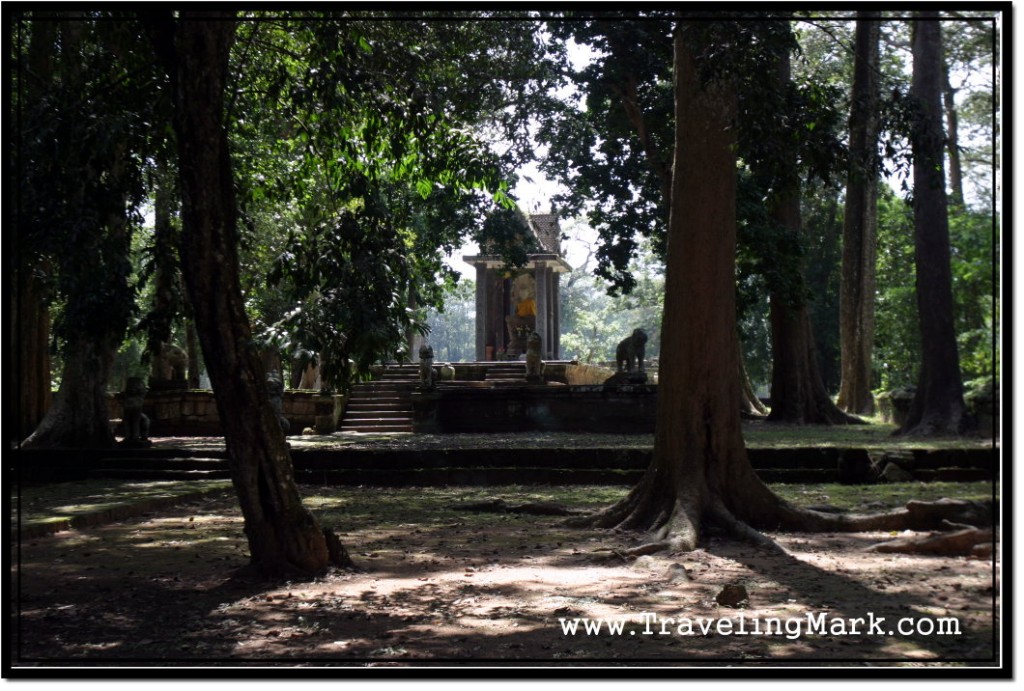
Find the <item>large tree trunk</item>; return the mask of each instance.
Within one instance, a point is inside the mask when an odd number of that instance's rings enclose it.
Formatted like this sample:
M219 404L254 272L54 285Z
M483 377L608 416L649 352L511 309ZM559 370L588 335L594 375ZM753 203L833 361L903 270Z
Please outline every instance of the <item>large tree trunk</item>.
M80 315L82 323L92 326L70 333L64 347L65 357L60 386L51 406L37 428L24 442L24 448L108 448L114 445L115 439L111 426L107 393L108 383L117 351L124 337L126 325L119 319L105 320L95 312L106 307L96 304L91 293L82 291L70 296L66 308L70 314ZM112 214L103 228L93 233L109 235L105 250L120 252L126 258L130 249L126 199L125 206ZM112 269L104 278L106 285L96 288L99 294L124 295L128 290L126 273L118 274L116 257L95 258ZM108 170L111 188L118 189L125 163L122 152L114 156L118 161ZM87 244L96 243L95 238L84 239Z
M109 448L114 446L115 438L111 427L107 394L107 385L119 341L85 338L75 338L69 340L59 389L47 413L36 429L23 443L23 447L32 449L51 448Z
M877 130L879 24L877 20L861 18L857 21L853 94L850 121L850 160L844 221L840 300L841 383L837 406L850 413L870 415L874 412L874 401L871 389L875 317L874 312L875 290L877 206Z
M161 360L164 347L171 340L173 323L181 309L176 283L179 279L178 262L174 252L179 242L175 236L172 220L175 194L174 175L167 163L161 162L156 175L153 210L154 216L154 293L147 338L147 355L157 361ZM154 371L151 375L151 381L164 379L163 373Z
M127 326L127 311L95 299L98 294L117 301L130 293L129 274L130 230L128 220L128 198L125 182L131 163L126 143L118 142L108 151L96 152L88 164L76 160L68 165L82 164L83 170L72 208L87 208L83 199L101 185L113 201L106 209L105 218L95 218L73 237L70 246L59 249L64 253L59 270L77 277L80 284L99 282L68 295L65 311L78 324L66 337L61 385L44 418L23 444L23 448L108 448L114 446L115 440L110 420L107 389L116 353L123 340ZM62 35L66 40L64 48L68 60L76 61L80 40L79 29L72 20ZM99 176L90 180L85 175Z
M16 424L14 441L20 442L35 430L51 405L50 318L44 278L51 270L50 263L37 252L30 239L34 235L25 225L31 216L28 210L21 208L22 195L16 195L14 199L18 221L17 245L14 252L15 288L11 296L12 309L11 350L14 359ZM31 23L31 33L25 73L20 95L25 101L18 106L24 110L30 104L38 101L52 80L52 54L56 25L53 21L36 21ZM26 161L18 161L19 167L25 165Z
M917 390L906 421L899 431L903 434L929 435L960 434L968 426L954 324L947 203L943 159L945 139L943 134L941 96L941 33L938 19L921 17L914 22L912 94L918 105L919 116L915 124L912 142L913 151L916 285L922 348L922 363Z
M205 364L212 382L229 455L233 483L240 499L253 567L263 574L316 574L332 563L345 564L336 536L321 529L315 517L303 505L294 480L292 463L285 438L268 397L266 377L244 308L238 270L236 209L223 106L230 48L236 26L229 16L195 12L156 28L154 42L168 64L174 85L175 120L183 201L182 267L198 329ZM173 44L163 43L167 29L174 29Z
M45 264L27 253L16 258L18 264L16 290L12 297L13 304L11 336L15 370L17 424L15 441L22 441L38 427L52 403L49 347L50 325L49 309L44 300L45 290L39 274L44 270Z
M721 491L737 489L735 483L720 485L720 469L749 467L740 430L738 348L735 325L734 266L736 231L734 201L736 180L734 119L737 99L731 86L716 84L701 90L693 59L683 37L688 25L680 24L675 41L676 133L664 309L673 319L663 319L654 459L639 484L627 497L598 517L598 525L653 531L655 540L669 540L678 548L691 549L698 544L703 516L722 501Z
M809 311L806 305L796 306L790 305L786 297L773 292L769 297L773 356L770 412L766 421L793 424L857 424L863 422L858 418L845 414L832 402L822 380L812 333Z
M805 302L795 303L792 297L774 289L769 295L773 361L771 405L768 421L795 424L846 424L863 422L838 410L829 396L822 379L812 332L809 311ZM772 215L779 224L796 236L802 233L799 190L799 176L795 174L778 176L793 179L789 189L781 189L777 193ZM778 56L775 75L780 89L787 88L790 78L790 59L787 51ZM786 164L792 172L797 168L796 152L792 151ZM797 267L798 275L803 276L802 267Z
M666 273L665 313L675 315L662 323L662 354L654 458L640 483L620 502L592 516L569 521L577 525L648 531L652 540L629 551L634 555L665 549L691 549L698 544L703 528L712 523L736 536L766 546L775 545L755 529L822 530L851 531L903 528L925 522L908 510L870 516L836 516L794 507L774 494L757 476L746 455L736 402L740 394L737 360L739 347L735 326L735 189L736 185L735 122L736 97L730 84L718 81L702 86L686 37L688 23L682 22L675 38L676 125L674 178Z
M714 82L703 88L686 38L688 24L682 22L675 38L676 121L675 156L666 276L665 313L674 315L662 324L662 353L654 457L641 482L620 502L586 521L589 525L651 531L655 547L692 550L699 542L703 523L712 522L749 537L756 534L741 521L770 524L783 504L758 478L749 463L743 442L740 423L739 345L735 325L735 256L736 240L735 191L737 178L735 148L736 93L729 83Z
M768 409L757 396L748 374L741 348L738 351L738 358L740 389L740 411L743 416L749 418L762 418L768 414ZM737 342L739 342L738 335Z

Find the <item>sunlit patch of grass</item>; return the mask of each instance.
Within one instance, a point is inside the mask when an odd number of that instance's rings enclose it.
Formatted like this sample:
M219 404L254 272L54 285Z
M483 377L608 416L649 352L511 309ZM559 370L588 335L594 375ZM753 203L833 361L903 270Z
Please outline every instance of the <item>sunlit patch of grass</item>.
M171 500L175 498L227 490L231 485L227 480L171 481L129 482L114 480L90 480L88 481L24 485L12 488L12 521L20 520L22 526L55 523L114 510L120 507L152 501Z
M867 425L790 425L758 421L748 422L743 425L743 435L747 446L751 448L795 448L808 447L863 448L871 450L906 449L953 449L990 448L994 445L991 438L977 436L926 438L892 436L897 429L895 424L881 422L880 418L865 418Z
M866 485L848 485L833 483L811 484L770 484L771 488L782 497L798 505L828 504L839 509L854 511L872 511L902 507L910 500L933 501L944 497L975 501L990 499L998 492L998 487L989 482L915 482Z

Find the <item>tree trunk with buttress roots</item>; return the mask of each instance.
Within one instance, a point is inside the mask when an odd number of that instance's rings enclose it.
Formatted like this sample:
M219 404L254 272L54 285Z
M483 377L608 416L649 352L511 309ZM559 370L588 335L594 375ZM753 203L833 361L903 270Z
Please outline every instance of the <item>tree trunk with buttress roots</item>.
M913 25L913 69L911 93L919 107L912 138L914 184L915 254L917 300L921 338L921 367L917 388L907 418L898 433L923 436L962 434L975 425L965 406L954 318L947 198L943 163L944 143L940 89L942 44L939 20L923 15Z
M840 410L830 398L823 382L817 356L809 310L802 297L799 302L777 290L769 296L773 355L770 422L798 424L857 424L863 421ZM772 213L775 220L793 234L799 236L802 232L798 175L793 175L793 188L779 191ZM790 80L790 60L788 52L782 52L778 57L775 77L780 89L786 88ZM796 152L792 152L785 165L793 171L797 166ZM802 278L802 268L797 268Z
M648 541L631 551L633 555L666 549L687 550L696 548L706 527L714 525L739 538L778 549L760 530L849 531L907 528L909 512L903 510L872 516L839 516L798 508L775 495L758 477L749 462L742 436L739 408L738 343L734 322L736 225L735 220L736 161L734 152L736 96L729 83L711 82L702 88L693 58L684 38L687 24L683 23L675 39L676 111L675 168L666 277L665 312L675 317L663 321L662 352L654 457L642 480L623 500L594 515L570 520L574 525L640 531L648 535Z

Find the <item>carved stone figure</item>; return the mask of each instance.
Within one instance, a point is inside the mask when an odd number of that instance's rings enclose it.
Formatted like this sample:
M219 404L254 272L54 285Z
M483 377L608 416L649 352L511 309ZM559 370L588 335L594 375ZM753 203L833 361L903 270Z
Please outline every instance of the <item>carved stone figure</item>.
M527 339L526 352L526 380L529 382L542 382L544 365L541 356L541 351L542 341L540 335L535 331L530 333Z
M143 404L147 390L142 377L131 377L127 380L122 402L122 420L124 428L124 438L121 443L126 446L147 447L151 445L148 435L150 422L148 417L143 413Z
M419 348L419 388L426 390L432 390L435 386L437 375L433 367L434 356L432 346L425 344Z
M631 373L635 370L638 374L644 372L645 347L647 340L647 334L640 328L634 330L630 336L619 343L616 350L617 371Z
M279 425L286 435L290 427L290 422L283 414L283 403L284 385L282 380L277 372L269 372L267 376L266 385L271 404L277 418Z

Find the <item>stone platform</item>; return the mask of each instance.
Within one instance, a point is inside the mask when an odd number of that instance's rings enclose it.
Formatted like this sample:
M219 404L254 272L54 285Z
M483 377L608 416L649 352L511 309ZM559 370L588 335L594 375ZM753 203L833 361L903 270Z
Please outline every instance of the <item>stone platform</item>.
M408 433L385 435L344 434L289 437L296 479L301 483L394 486L517 484L634 484L652 460L653 435L536 433L433 435ZM842 482L853 484L875 481L864 469L895 463L909 474L909 479L920 481L970 481L998 479L999 448L886 450L855 448L813 447L783 449L747 447L751 463L765 482ZM150 449L54 451L13 451L10 456L16 482L55 481L107 478L158 480L219 479L229 477L228 463L222 438L157 438Z

